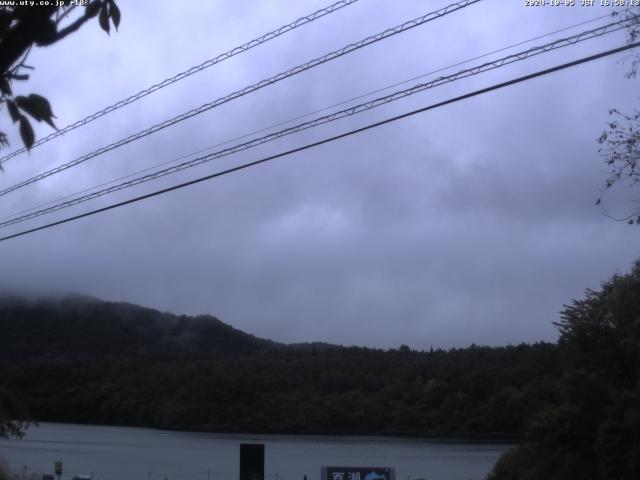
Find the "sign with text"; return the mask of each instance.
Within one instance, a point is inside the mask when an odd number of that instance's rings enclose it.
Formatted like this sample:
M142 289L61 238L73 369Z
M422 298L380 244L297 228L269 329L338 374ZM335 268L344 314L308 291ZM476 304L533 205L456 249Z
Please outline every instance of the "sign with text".
M57 461L54 463L55 469L55 474L59 476L62 475L62 470L63 464L61 461Z
M394 467L342 467L329 466L321 468L321 480L395 480L395 471Z

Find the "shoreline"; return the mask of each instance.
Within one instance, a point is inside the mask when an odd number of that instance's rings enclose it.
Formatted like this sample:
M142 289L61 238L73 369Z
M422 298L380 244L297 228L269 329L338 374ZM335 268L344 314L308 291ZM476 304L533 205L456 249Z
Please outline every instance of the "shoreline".
M143 431L163 432L181 435L191 438L234 439L263 439L273 441L287 441L294 437L300 441L306 441L310 443L324 441L331 441L335 443L416 443L439 444L501 445L518 445L518 438L499 436L473 437L435 436L389 435L339 434L289 433L233 432L216 432L197 430L182 430L140 426L82 423L47 421L30 424L22 440L28 439L30 429L50 425L58 428L66 426L74 427L121 429L133 429ZM22 439L4 439L0 438L0 442L5 441L13 441Z

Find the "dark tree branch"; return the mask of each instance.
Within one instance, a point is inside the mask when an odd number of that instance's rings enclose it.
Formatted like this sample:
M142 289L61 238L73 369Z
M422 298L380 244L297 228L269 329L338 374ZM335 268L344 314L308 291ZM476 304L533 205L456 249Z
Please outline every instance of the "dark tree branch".
M65 10L61 13L59 13L57 18L56 21L56 25L59 25L61 21L71 13L76 7L76 5L71 5Z
M16 11L16 23L15 27L9 30L2 40L0 47L0 72L5 72L11 68L33 43L37 43L37 40L42 37L42 31L38 31L40 27L50 21L50 17L55 11L56 7L50 6L46 6L35 9Z
M64 38L70 34L78 30L82 25L95 16L98 10L97 7L93 7L90 5L87 6L84 14L69 25L56 33L57 34L45 43L40 44L44 46L52 44ZM92 4L99 5L103 2L100 0L95 0Z
M46 98L35 94L13 98L11 80L29 80L29 75L21 73L22 69L33 68L24 64L33 45L46 46L54 44L80 29L90 19L100 14L100 27L108 33L110 20L116 28L120 22L120 12L114 0L90 0L80 16L63 28L59 29L63 21L73 11L77 11L74 5L60 6L50 1L49 5L27 6L26 2L14 7L0 7L0 103L14 104L14 109L20 108L37 121L44 121L56 129L52 120L53 114ZM21 138L28 150L33 145L35 138L29 119L23 114L16 115L14 111L12 118L14 122L19 121ZM4 132L0 132L0 148L7 145L7 138Z

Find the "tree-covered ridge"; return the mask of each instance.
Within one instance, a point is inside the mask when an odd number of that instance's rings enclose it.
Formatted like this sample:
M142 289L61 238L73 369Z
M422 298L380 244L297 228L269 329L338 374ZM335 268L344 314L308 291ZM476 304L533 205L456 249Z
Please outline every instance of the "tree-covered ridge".
M494 348L473 346L468 348L417 352L404 347L387 351L364 348L331 346L325 344L288 346L249 336L209 316L202 327L203 317L179 317L131 305L74 298L64 300L31 302L15 298L0 305L0 327L11 334L0 340L0 376L11 391L24 401L36 420L129 425L205 431L238 432L342 434L374 434L467 437L517 437L524 420L540 408L548 395L546 378L554 373L557 362L556 346L548 344L523 345Z
M0 351L0 359L23 359L37 357L66 358L154 351L183 350L210 352L245 353L267 348L277 344L268 340L258 338L236 329L209 315L191 317L175 315L126 303L103 302L90 297L72 296L67 298L30 300L9 296L0 298Z
M221 432L406 435L490 438L519 438L520 445L500 460L489 478L529 480L548 479L623 480L640 478L640 261L629 274L615 276L597 291L588 290L585 297L566 306L558 323L560 337L557 345L543 343L502 347L478 347L420 352L404 347L388 351L317 344L289 346L253 337L210 317L180 317L140 307L80 298L38 302L5 298L0 304L0 378L13 399L21 399L13 413L26 407L35 419L44 420L128 425ZM0 395L0 405L12 407L5 396Z
M527 424L520 447L503 457L497 466L491 479L552 480L556 479L633 480L640 478L640 262L626 275L616 275L598 291L588 290L584 299L577 300L565 308L558 326L561 334L559 342L560 375L553 379L547 404Z

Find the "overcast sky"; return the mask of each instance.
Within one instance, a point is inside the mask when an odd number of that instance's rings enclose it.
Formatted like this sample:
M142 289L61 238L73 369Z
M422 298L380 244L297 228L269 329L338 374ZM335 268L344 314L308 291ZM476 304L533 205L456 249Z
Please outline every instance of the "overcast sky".
M555 322L563 305L618 272L627 272L640 254L640 229L607 219L594 203L608 171L596 144L613 106L630 112L638 103L638 80L627 80L621 54L434 110L304 152L165 195L9 241L0 243L1 287L30 292L81 293L116 301L126 301L181 314L211 314L246 332L284 342L321 341L388 348L406 344L414 348L465 346L472 343L495 345L556 339ZM611 12L602 7L526 7L523 0L487 0L258 91L1 198L0 215L5 216L384 87ZM33 51L28 62L35 67L30 81L16 84L15 92L47 95L61 127L177 73L324 6L332 1L119 1L123 19L119 31L107 36L94 20L59 44ZM0 181L3 188L159 122L350 43L446 5L449 1L361 0L355 4L189 78L6 163ZM621 32L434 89L386 106L45 217L1 231L5 235L253 160L527 73L624 44ZM609 22L606 18L490 56L496 58ZM605 202L613 214L625 214L635 191L623 188ZM15 148L20 142L5 113L0 119ZM448 75L488 58L439 72ZM37 126L37 137L49 134L50 128Z

